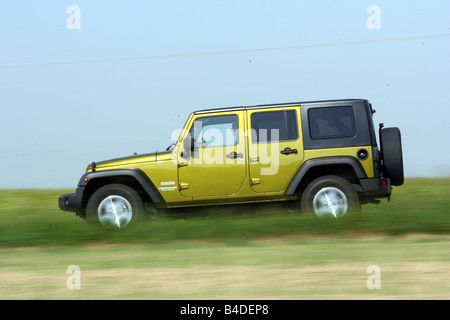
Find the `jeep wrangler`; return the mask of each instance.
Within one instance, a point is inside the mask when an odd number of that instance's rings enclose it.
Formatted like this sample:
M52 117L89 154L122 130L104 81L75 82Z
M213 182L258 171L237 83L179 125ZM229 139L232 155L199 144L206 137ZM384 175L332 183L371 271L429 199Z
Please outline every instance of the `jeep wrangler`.
M59 196L59 207L63 210L74 212L86 221L122 227L159 208L175 208L199 206L281 201L290 201L302 212L314 213L318 216L342 217L348 213L359 211L362 204L380 202L381 198L390 198L393 186L400 186L404 182L401 136L399 128L385 128L381 123L379 127L379 148L373 120L375 111L366 99L348 99L344 100L321 101L260 105L195 111L190 115L177 141L164 151L92 163L81 177L75 193Z

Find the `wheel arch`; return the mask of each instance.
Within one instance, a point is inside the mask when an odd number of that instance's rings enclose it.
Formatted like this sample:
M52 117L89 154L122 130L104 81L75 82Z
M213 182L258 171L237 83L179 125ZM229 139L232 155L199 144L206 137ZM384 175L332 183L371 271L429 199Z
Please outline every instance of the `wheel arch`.
M94 193L95 191L104 186L110 184L123 184L135 190L141 197L144 202L157 203L163 202L164 200L152 182L145 174L145 173L138 169L119 169L117 170L95 171L84 174L81 178L79 183L79 187L84 187L84 191L82 201L82 207L85 208L90 198Z
M367 178L367 174L359 161L353 157L331 157L329 158L321 158L308 160L303 163L294 176L285 192L286 195L301 195L302 192L310 182L321 176L330 175L335 175L347 179L353 184L359 184L359 179Z

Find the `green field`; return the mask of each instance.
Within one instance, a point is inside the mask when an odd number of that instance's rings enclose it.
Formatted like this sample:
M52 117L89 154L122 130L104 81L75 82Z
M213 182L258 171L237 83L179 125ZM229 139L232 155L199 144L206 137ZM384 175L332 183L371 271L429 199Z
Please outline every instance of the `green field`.
M362 213L339 221L301 215L293 208L264 206L260 208L251 207L207 208L192 216L168 216L163 213L139 224L119 231L91 226L73 214L60 211L57 205L58 196L73 190L0 190L0 299L290 299L450 299L450 246L450 178L436 179L407 179L404 186L395 189L390 203L384 200L378 205L369 204L363 207ZM71 264L80 267L81 289L68 289L66 281L71 274L66 271ZM381 289L369 290L366 281L371 274L366 270L371 264L380 268Z

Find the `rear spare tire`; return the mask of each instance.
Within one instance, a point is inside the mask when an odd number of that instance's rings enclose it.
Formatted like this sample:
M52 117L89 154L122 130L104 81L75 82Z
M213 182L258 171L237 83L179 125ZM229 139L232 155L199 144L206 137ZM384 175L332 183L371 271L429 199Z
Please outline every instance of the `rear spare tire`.
M401 134L399 128L393 127L391 128L383 128L380 132L380 143L381 153L383 164L383 169L384 177L390 179L392 185L399 186L404 183L404 179L403 160L402 153Z

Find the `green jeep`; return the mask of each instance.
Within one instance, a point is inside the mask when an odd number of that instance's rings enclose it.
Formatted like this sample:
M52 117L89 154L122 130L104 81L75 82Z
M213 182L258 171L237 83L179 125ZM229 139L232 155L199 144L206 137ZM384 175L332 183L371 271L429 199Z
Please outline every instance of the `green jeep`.
M59 205L62 210L70 211L87 220L120 228L141 217L160 208L175 208L199 206L284 201L291 201L301 212L312 212L319 216L341 217L350 212L359 211L362 204L379 202L381 198L390 198L392 186L400 186L404 182L401 137L399 128L386 128L379 124L379 147L373 120L374 111L368 100L358 99L343 100L321 101L260 105L196 111L190 115L177 141L165 151L91 163L81 178L74 193L59 196Z

